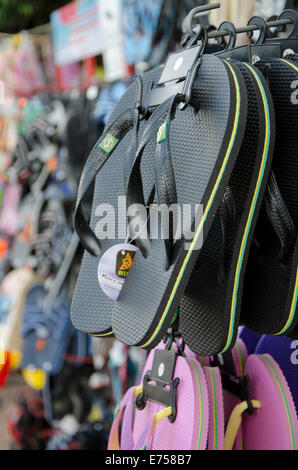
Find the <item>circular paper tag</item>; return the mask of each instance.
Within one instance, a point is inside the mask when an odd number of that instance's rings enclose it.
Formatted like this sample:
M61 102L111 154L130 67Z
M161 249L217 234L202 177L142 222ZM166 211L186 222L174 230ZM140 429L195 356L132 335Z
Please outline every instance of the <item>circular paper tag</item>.
M104 293L110 298L117 301L120 292L130 269L136 252L139 249L133 245L126 243L115 245L107 250L99 261L98 270L98 278L99 284Z

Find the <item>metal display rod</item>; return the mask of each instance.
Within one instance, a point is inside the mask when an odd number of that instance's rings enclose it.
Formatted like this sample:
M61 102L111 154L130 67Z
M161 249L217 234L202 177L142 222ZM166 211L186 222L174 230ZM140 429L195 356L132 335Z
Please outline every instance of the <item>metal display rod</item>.
M193 20L207 14L214 9L220 8L221 4L218 2L216 3L199 7L193 8L186 17L183 22L182 27L183 32L188 34L190 38L195 35L197 31L193 29ZM291 24L293 24L293 20L287 18L283 19L278 19L273 21L267 22L263 21L266 25L266 28L278 27L282 27ZM234 29L235 34L247 33L259 30L260 26L256 24L249 24L245 26ZM231 34L228 30L223 29L221 30L212 31L208 33L208 39L217 38L222 38Z

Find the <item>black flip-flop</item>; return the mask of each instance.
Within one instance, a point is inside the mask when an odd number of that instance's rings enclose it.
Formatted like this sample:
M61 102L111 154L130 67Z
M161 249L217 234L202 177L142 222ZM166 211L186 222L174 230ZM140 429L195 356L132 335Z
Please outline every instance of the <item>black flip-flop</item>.
M260 210L269 174L275 138L275 125L273 105L269 89L261 73L253 66L235 61L231 61L243 73L248 93L248 113L245 134L240 151L222 202L209 233L180 304L180 330L187 345L196 353L202 355L210 355L221 353L233 347L236 339L239 323L244 275L248 256L258 215Z
M285 57L285 58L287 62L293 66L294 66L295 71L298 72L298 54L291 54ZM290 337L293 339L298 339L298 327L296 324L296 327L288 333L286 331L285 335ZM295 83L293 86L293 92L294 90L296 101L297 99L297 86ZM297 310L297 305L296 308Z
M158 204L164 203L168 206L175 202L183 212L183 204L203 205L203 216L198 225L194 227L194 215L190 216L193 233L187 240L165 240L161 238L146 240L147 244L141 239L136 240L140 250L136 253L132 267L113 309L112 320L113 330L118 339L127 344L145 348L152 348L159 342L172 321L200 251L198 247L200 241L206 237L232 172L241 144L245 129L247 104L245 82L239 70L231 64L211 55L203 55L193 83L191 94L191 104L185 108L179 105L179 97L170 103L159 131L157 139L155 133L155 197ZM143 203L147 200L142 191L139 169L146 139L139 146L128 184L128 203Z
M151 86L152 81L158 80L163 69L159 67L136 79L135 83L130 86L117 105L111 116L103 133L94 147L85 164L80 183L78 194L74 221L76 231L85 250L71 305L71 320L76 328L86 333L101 336L113 336L111 325L111 314L114 301L103 292L98 281L98 266L101 256L110 248L118 243L124 243L126 234L120 234L117 228L117 220L126 220L126 203L118 207L118 198L125 196L127 179L135 154L136 146L146 124L146 118L141 119L140 108L142 100ZM116 222L115 239L107 238L99 240L95 234L97 222L100 220L96 211L100 204L104 204L114 210ZM142 168L142 174L145 182L144 189L146 196L149 197L154 175L151 161L154 150L154 143L148 145L144 153L144 158ZM86 208L84 204L93 192L93 196L90 223L88 221ZM124 228L126 233L126 224Z
M297 188L298 168L297 164L298 144L297 126L298 108L293 99L293 84L297 77L298 68L293 61L285 59L267 59L256 63L257 67L266 75L273 99L276 117L277 134L272 164L272 170L269 180L265 198L256 229L255 238L259 247L252 251L248 262L241 314L242 322L249 327L261 333L281 335L286 334L291 335L298 321L297 308L298 286L298 240L297 236L298 222L298 193Z

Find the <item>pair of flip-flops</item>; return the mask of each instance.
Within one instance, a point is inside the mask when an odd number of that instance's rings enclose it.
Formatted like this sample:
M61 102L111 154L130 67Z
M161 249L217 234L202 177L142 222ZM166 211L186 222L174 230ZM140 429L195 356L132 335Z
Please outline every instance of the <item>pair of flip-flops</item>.
M70 307L69 294L71 290L70 270L76 265L76 256L79 242L77 237L74 233L65 254L64 260L55 276L47 279L47 284L38 282L27 292L22 327L22 332L24 343L22 365L24 377L28 384L37 389L43 389L46 383L47 375L56 375L62 368L66 352L74 353L74 361L85 360L87 354L91 354L91 345L85 334L76 334L71 324L69 315ZM74 341L76 340L79 335L79 341Z
M233 61L224 61L215 56L203 55L194 75L190 104L185 110L175 95L153 109L149 119L133 121L136 110L135 101L143 103L154 85L162 81L170 66L180 68L185 51L170 56L163 70L158 68L141 77L142 93L138 93L139 101L135 99L136 85L131 86L116 108L100 140L89 157L82 176L75 218L76 229L86 249L72 303L71 314L74 325L80 330L99 336L115 335L124 343L150 349L160 342L180 306L180 328L187 343L196 354L206 355L224 351L232 347L235 340L239 321L244 272L253 233L269 173L274 135L274 116L269 90L263 77L256 68ZM136 236L134 241L139 249L134 255L134 261L125 282L115 272L114 281L123 285L117 301L106 296L99 286L98 267L102 255L115 245L115 252L129 251L125 237L98 240L96 233L101 224L99 206L104 203L107 210L111 205L125 228L125 205L119 208L117 197L127 195L127 203L147 205L155 193L155 202L164 206L176 205L181 210L189 203L202 218L196 226L194 213L184 214L189 231L196 229L191 235L184 233L184 238L176 240L173 232L167 241L161 237L148 241ZM86 221L82 208L82 203L96 177L90 226ZM203 206L202 215L198 207L199 203ZM109 262L113 271L113 256Z
M205 54L190 72L194 73L189 107L180 102L181 96L169 91L161 105L150 108L141 121L138 111L150 103L150 94L165 89L164 82L183 77L183 60L194 51L195 47L170 55L163 70L159 68L139 78L123 97L106 127L103 138L94 148L83 172L75 217L76 229L86 250L72 304L72 319L75 326L83 331L100 336L114 335L126 344L150 349L158 343L170 325L179 305L179 328L186 342L195 353L205 355L225 352L233 346L240 321L262 333L295 335L298 286L297 279L296 218L295 159L297 143L294 125L297 108L293 103L291 87L297 73L296 56L286 59L271 59L257 62L256 67L233 60L227 61ZM101 204L108 210L112 207L125 229L125 205L117 207L121 195L127 195L127 204L146 206L153 199L161 209L163 236L166 229L163 224L169 222L169 238L143 239L146 215L141 221L138 234L129 235L139 251L118 233L115 239L97 240L105 235L99 229L103 226ZM182 212L186 204L203 204L202 218L189 238L176 239L174 216L165 211L174 206ZM135 259L124 282L115 260L122 253ZM90 226L86 220L82 208L83 200L89 193L96 177ZM101 275L111 286L122 285L119 296L107 297L99 285ZM150 210L150 233L158 230L158 221ZM189 214L190 226L194 230L195 217ZM113 227L115 223L108 217L105 225ZM278 132L275 143L275 118ZM271 295L273 284L276 295Z
M174 351L166 351L163 345L152 351L148 357L142 378L143 385L129 389L116 411L109 441L109 449L136 450L193 450L197 449L220 450L258 450L291 450L298 447L298 423L292 396L289 387L277 362L268 354L248 356L244 342L238 340L230 356L220 358L220 366L201 366L197 359L190 353L189 357L177 356L172 378L167 369L173 358ZM175 407L162 405L160 392L156 389L146 390L146 383L153 384L150 380L158 378L152 371L157 371L160 382L173 392L173 379L180 379L176 385ZM247 389L247 402L234 395L233 389L237 381L236 376L229 386L224 372L226 360L231 362L230 366L238 377L248 376ZM252 415L246 412L251 405ZM121 423L121 435L118 434ZM171 420L175 411L175 419Z
M130 388L122 400L120 407L116 409L114 422L111 430L108 449L112 450L116 449L135 450L153 449L157 450L172 449L186 450L191 449L205 450L208 430L208 402L207 387L203 371L200 365L193 361L180 356L175 359L174 377L178 376L180 381L177 388L177 415L173 424L168 419L173 412L172 406L164 407L156 402L147 401L143 410L135 409L135 400L143 391L143 386ZM162 349L150 351L144 370L142 378L155 366L161 379L168 375L163 360L172 361L175 356L175 352ZM122 421L122 428L121 437L119 441L119 426ZM183 433L176 432L179 429L184 429ZM160 363L154 365L154 360Z

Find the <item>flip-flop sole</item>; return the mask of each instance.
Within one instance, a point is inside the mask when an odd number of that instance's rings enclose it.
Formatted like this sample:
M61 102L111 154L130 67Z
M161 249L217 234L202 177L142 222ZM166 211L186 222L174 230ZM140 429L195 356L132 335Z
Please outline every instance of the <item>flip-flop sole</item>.
M235 218L226 237L226 273L224 281L219 281L219 269L221 257L222 237L221 221L218 215L215 219L197 262L180 305L180 326L185 341L194 352L203 355L210 355L224 352L232 347L236 339L240 315L242 294L245 270L254 230L261 206L270 169L275 133L274 112L269 90L262 75L252 66L233 61L233 65L238 67L244 77L248 92L248 113L244 139L229 182L235 205Z
M296 408L297 416L298 418L298 341L293 340L282 336L278 337L275 336L265 335L259 342L256 349L256 354L270 354L279 365L285 377L291 391Z
M208 441L207 450L224 450L224 434L225 430L224 413L224 406L223 393L220 370L216 367L204 367L204 371L207 384L209 399L209 420Z
M254 355L249 357L246 363L245 372L249 377L249 392L252 399L260 401L261 408L254 410L254 414L250 416L244 413L243 418L244 450L293 450L297 449L298 431L298 422L291 393L281 370L277 363L268 354L260 356Z
M257 258L252 252L249 258L245 277L241 317L243 323L254 330L266 334L281 334L290 333L294 328L297 321L298 275L298 244L296 238L296 247L292 251L286 265L278 261L281 248L279 240L263 206L261 210L255 233L260 249ZM297 79L298 68L283 59L269 59L256 64L261 71L265 69L266 64L270 64L270 71L268 75L268 81L275 108L277 133L272 165L277 184L293 222L297 233L298 223L297 161L298 141L296 128L295 124L298 116L298 108L291 100L293 90L290 85Z

